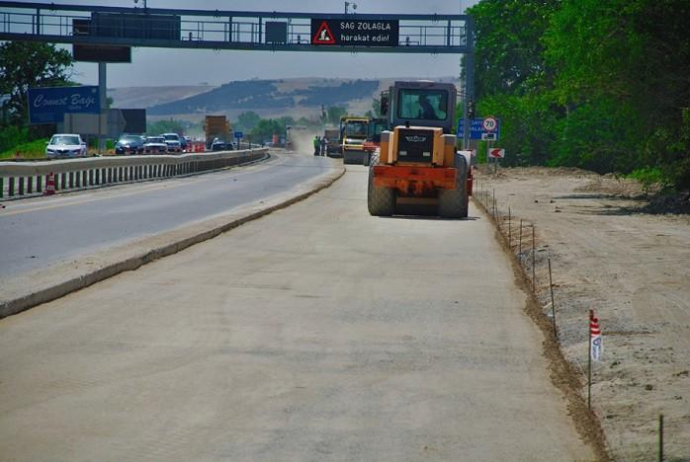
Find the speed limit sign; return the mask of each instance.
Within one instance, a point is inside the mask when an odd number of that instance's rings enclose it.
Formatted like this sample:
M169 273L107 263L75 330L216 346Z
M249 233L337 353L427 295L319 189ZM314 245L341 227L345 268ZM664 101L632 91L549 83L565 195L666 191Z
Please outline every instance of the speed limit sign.
M483 129L488 132L493 132L497 130L498 126L498 122L496 118L492 117L487 117L483 119L482 124Z

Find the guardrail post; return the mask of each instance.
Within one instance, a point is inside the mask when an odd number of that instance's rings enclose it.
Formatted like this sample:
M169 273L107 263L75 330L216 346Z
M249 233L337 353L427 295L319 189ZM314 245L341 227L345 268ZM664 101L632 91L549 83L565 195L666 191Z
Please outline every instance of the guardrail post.
M2 177L0 177L0 198L3 198L4 196L4 178Z
M75 187L74 180L74 172L72 171L70 171L68 177L69 177L69 181L68 185L70 189L73 189Z
M76 171L75 174L75 186L76 188L80 188L81 186L81 171Z
M10 177L9 179L8 190L8 195L9 197L13 197L15 194L15 179L14 177Z
M94 174L93 169L89 169L88 172L88 184L89 186L93 186L94 184Z
M32 175L27 178L28 182L27 189L28 194L32 194L33 192L33 190L34 176Z
M65 172L64 171L61 175L60 183L61 189L66 189L67 179L67 173Z
M24 185L25 181L24 177L19 177L18 184L18 195L20 196L24 195Z
M43 186L42 188L43 180L43 176L41 175L40 174L37 178L37 191L38 193L42 193L43 191Z

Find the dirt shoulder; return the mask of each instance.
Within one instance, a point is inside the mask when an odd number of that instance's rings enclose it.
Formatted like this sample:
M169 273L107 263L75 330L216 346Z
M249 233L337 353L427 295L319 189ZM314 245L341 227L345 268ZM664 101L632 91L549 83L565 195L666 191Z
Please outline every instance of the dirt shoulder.
M477 172L478 192L494 195L501 215L507 215L510 206L513 249L518 253L519 221L536 226L536 292L545 314L549 313L548 257L552 263L557 325L562 352L575 369L582 372L582 393L586 394L588 310L593 308L599 317L604 337L603 360L593 368L592 405L603 426L611 454L615 460L628 461L657 460L659 415L664 414L666 460L690 460L690 217L686 215L649 214L650 205L642 188L634 181L622 180L573 169L526 168L522 169L502 169L496 174ZM531 262L531 241L523 242L523 254ZM532 232L525 227L523 231L526 241Z

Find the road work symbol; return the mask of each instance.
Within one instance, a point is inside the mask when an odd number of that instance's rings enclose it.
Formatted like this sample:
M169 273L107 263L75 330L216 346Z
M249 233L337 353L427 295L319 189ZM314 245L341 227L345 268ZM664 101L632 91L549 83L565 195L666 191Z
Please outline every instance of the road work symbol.
M312 44L321 45L334 45L336 42L334 37L326 21L323 21L313 38Z

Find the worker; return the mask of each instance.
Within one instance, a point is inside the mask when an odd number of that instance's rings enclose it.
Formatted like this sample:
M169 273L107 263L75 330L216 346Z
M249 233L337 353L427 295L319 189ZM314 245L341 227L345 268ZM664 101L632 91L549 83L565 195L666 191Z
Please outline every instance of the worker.
M320 152L320 140L318 135L317 134L314 138L313 142L314 152L314 156L319 156Z
M419 97L419 104L421 109L420 114L420 119L431 119L438 120L439 118L435 110L429 101L426 95L422 94Z
M320 152L321 156L326 156L327 144L327 139L325 136L321 138L320 143Z

